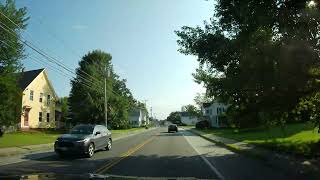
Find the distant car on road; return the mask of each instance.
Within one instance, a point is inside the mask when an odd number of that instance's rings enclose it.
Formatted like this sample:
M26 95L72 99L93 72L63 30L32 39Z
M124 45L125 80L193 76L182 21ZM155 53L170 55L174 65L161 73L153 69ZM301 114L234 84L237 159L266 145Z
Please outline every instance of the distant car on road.
M89 158L93 156L96 150L103 149L110 150L112 146L112 142L111 133L106 127L102 125L98 125L82 124L83 125L78 125L71 129L70 134L65 134L55 140L54 149L57 154L62 157L66 154L81 154L85 155Z
M178 126L175 124L170 124L168 127L168 132L172 132L173 131L178 132Z
M211 127L210 126L208 121L204 120L202 121L200 121L196 123L195 127L198 129L203 129Z

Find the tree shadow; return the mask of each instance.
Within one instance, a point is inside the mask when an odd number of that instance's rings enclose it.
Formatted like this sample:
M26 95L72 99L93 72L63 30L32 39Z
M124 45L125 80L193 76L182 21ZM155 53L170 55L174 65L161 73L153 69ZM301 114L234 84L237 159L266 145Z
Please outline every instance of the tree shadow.
M108 174L124 176L145 177L163 177L175 179L178 177L185 179L189 177L207 179L220 179L216 172L211 169L202 158L201 156L196 154L184 155L177 155L179 152L170 155L166 154L164 155L152 153L131 155L123 159L123 157L109 153L104 154L97 152L92 159L73 156L67 157L62 159L55 155L50 156L34 160L30 155L25 157L33 160L4 166L0 167L0 176L9 175L20 175L42 173L52 173L60 175L66 175L70 174L77 175L86 175L89 173L95 173L96 170L110 164L114 164L100 173L101 174ZM206 154L202 155L223 175L225 179L235 179L239 180L254 179L264 179L268 180L287 179L317 179L310 175L302 174L284 174L281 170L272 168L263 164L261 161L247 158L235 153L221 153L216 153L212 156Z

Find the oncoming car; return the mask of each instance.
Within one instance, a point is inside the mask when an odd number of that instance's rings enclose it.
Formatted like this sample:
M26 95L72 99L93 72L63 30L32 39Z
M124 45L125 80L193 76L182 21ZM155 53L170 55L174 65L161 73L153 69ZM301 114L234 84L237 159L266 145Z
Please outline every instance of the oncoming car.
M168 127L168 132L172 132L173 131L178 132L178 128L176 124L170 124Z
M78 125L71 129L70 134L65 134L58 138L55 142L54 146L54 150L58 155L62 157L66 154L81 154L86 156L90 158L94 155L95 151L101 149L110 150L112 146L112 142L111 133L105 126L101 125L85 125L81 124L83 125Z

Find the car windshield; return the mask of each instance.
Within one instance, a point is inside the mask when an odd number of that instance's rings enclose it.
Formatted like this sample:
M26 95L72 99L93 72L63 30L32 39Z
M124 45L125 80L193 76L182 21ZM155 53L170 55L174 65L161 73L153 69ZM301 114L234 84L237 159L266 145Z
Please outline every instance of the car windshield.
M77 126L73 128L70 132L70 134L92 134L93 130L93 126Z

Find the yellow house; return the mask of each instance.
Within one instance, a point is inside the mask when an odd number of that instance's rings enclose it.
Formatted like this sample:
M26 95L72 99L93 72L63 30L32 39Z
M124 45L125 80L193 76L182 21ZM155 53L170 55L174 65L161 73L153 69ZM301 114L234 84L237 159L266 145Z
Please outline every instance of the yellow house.
M22 72L21 75L20 86L23 91L22 102L21 124L21 128L44 128L55 127L55 118L56 102L58 98L50 81L48 78L48 75L45 69L40 69L36 70Z

